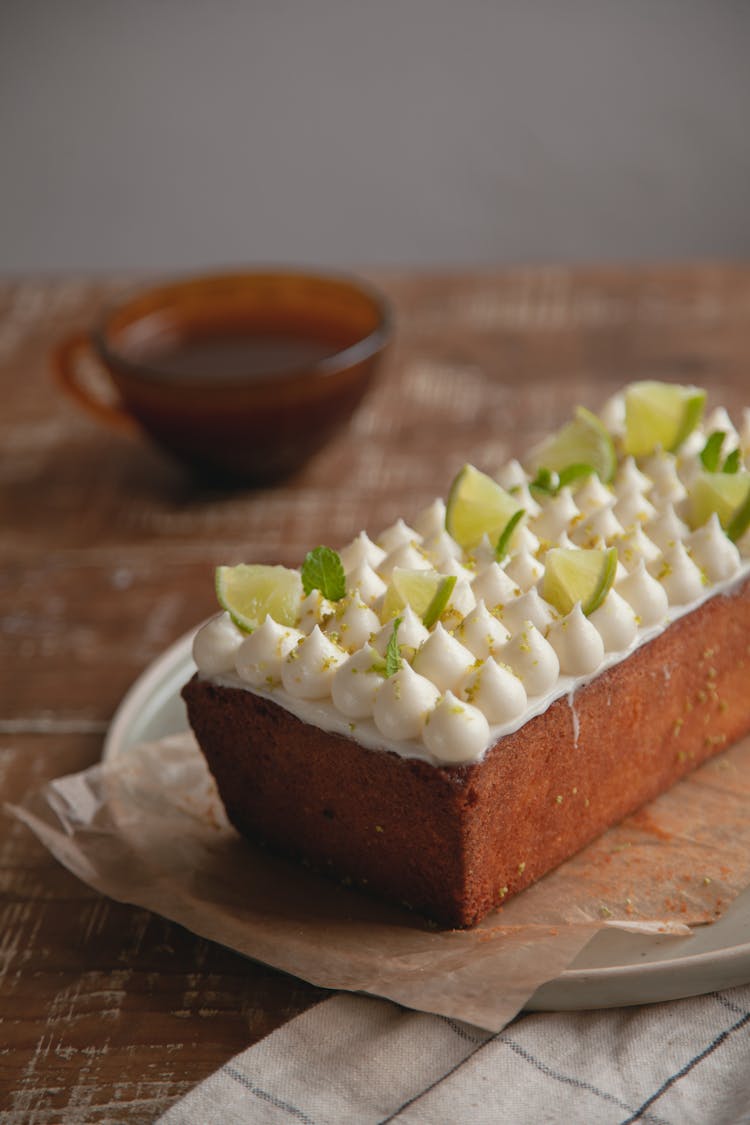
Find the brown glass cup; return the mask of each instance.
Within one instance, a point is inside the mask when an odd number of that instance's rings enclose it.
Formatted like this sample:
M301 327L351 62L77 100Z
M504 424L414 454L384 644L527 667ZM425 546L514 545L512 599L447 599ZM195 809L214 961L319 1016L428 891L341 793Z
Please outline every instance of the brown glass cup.
M198 277L145 290L111 308L92 331L78 333L61 342L54 356L57 379L76 401L101 421L119 428L141 428L155 443L202 476L224 483L267 484L292 473L328 442L349 419L370 386L391 333L392 320L388 303L373 287L344 276L270 271Z

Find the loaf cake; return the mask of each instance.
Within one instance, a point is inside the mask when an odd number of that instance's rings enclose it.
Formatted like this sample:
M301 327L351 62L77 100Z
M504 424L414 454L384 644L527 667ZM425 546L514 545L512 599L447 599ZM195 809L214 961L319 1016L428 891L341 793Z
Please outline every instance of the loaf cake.
M197 671L183 690L190 722L232 822L240 832L275 851L386 899L405 904L443 926L468 927L750 729L750 471L750 410L736 427L721 407L705 416L703 392L670 384L633 384L608 402L598 417L585 410L522 461L511 461L492 476L465 465L445 501L437 499L408 524L401 519L372 539L364 530L340 551L314 549L299 570L262 566L219 568L217 584L222 611L198 631L193 648Z

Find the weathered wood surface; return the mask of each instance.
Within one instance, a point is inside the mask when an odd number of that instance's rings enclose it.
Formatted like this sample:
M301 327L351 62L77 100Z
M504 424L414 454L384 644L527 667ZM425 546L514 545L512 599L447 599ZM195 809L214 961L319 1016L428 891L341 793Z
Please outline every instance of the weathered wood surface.
M298 477L271 491L226 493L196 490L184 475L141 441L104 432L61 398L48 376L48 349L69 328L89 324L97 309L133 279L20 281L0 287L0 794L13 802L51 777L84 768L97 760L108 721L129 684L166 646L213 609L211 573L215 563L253 559L296 563L316 542L343 543L365 525L374 532L443 492L464 459L491 469L559 422L577 401L598 404L630 378L670 376L707 385L713 401L737 407L750 399L750 268L701 266L675 269L589 270L537 269L488 274L377 277L395 301L400 331L383 379L349 430ZM103 899L60 868L23 827L2 815L0 826L0 1122L147 1122L234 1053L320 998L320 991L212 945L149 913Z

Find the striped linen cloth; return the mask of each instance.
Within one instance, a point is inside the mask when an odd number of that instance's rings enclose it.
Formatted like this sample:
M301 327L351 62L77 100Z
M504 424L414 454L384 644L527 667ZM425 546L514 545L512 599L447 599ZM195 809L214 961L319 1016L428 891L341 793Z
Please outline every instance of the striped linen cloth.
M495 1035L450 1019L403 1009L390 1002L344 993L326 1000L232 1059L162 1116L160 1125L233 1125L246 1122L267 1125L355 1125L476 1123L526 1125L554 1122L610 1125L640 1122L656 1125L732 1125L750 1121L750 985L695 998L643 1007L568 1013L525 1013Z

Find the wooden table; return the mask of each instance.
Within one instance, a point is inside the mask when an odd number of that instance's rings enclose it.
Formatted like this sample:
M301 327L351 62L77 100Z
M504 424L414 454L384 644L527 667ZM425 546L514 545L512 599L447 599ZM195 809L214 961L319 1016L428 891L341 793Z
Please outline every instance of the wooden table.
M72 327L87 325L101 306L133 283L133 278L29 280L0 285L0 660L0 773L3 799L17 801L50 778L86 768L98 759L109 720L130 683L165 647L213 609L212 568L219 562L274 560L297 565L310 545L344 543L364 525L373 533L444 492L464 459L490 469L560 422L579 400L596 406L628 379L665 376L701 384L731 408L750 401L750 267L699 266L694 268L610 270L521 269L499 274L376 276L396 304L399 333L382 380L347 433L296 478L273 490L231 493L201 490L143 441L104 432L62 398L48 376L48 353L55 340ZM318 1000L322 991L217 947L152 914L102 898L62 869L20 824L0 818L2 905L0 936L0 1119L4 1122L147 1122L235 1053Z

